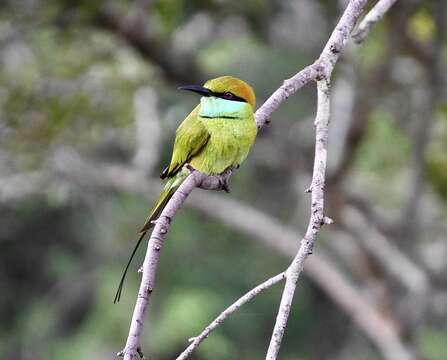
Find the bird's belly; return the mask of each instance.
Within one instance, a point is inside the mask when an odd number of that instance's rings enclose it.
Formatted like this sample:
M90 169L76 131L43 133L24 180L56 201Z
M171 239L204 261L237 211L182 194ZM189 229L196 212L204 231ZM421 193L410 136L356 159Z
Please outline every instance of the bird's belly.
M198 170L207 174L217 174L221 173L230 166L235 166L240 164L246 157L256 135L256 126L252 118L247 120L235 119L210 119L206 121L207 129L210 134L210 138L204 148L194 157L190 161L191 166Z

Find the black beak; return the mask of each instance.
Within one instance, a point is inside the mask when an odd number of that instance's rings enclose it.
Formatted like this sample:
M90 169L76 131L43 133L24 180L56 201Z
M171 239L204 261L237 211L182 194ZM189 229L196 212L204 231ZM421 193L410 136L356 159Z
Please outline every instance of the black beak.
M185 86L181 86L177 88L180 90L185 90L195 92L202 95L203 96L210 96L213 94L212 91L202 86L198 85L187 85Z

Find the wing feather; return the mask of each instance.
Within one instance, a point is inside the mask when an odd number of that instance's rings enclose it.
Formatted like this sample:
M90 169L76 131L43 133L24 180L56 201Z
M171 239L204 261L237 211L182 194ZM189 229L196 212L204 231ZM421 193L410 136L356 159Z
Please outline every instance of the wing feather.
M199 106L197 106L185 119L180 125L177 130L170 165L162 172L161 177L162 179L174 176L183 166L186 163L204 147L210 138L210 134L198 117L198 112Z

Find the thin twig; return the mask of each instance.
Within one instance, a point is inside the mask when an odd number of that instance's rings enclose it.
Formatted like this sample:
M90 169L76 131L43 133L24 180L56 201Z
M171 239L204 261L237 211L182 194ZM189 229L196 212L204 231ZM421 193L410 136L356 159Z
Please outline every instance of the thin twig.
M301 241L301 245L297 254L287 271L287 278L280 305L275 325L269 347L267 352L266 359L271 360L276 359L281 345L282 339L286 326L294 294L300 273L302 272L306 258L312 253L316 237L321 227L325 223L324 210L324 190L327 154L328 128L330 116L330 86L329 79L324 79L317 82L318 94L318 108L315 122L316 128L316 134L315 155L313 175L311 187L312 191L311 216L305 236Z
M358 44L362 43L365 39L374 25L382 19L387 11L395 4L397 0L379 0L376 4L367 14L361 22L357 30L353 35L354 40Z
M196 337L192 338L192 342L175 360L183 360L187 359L190 354L199 346L202 341L208 337L210 333L214 330L230 315L239 309L243 305L251 300L265 290L271 287L281 281L285 279L286 275L285 272L283 272L267 280L254 288L248 292L226 309L211 323L205 328L203 332Z
M368 0L351 0L325 46L318 60L304 68L291 78L284 81L282 85L274 92L256 112L256 121L259 128L263 127L272 113L288 98L309 82L325 76L331 72L339 57L341 51L345 46L352 31Z
M412 358L411 351L407 349L400 336L397 324L378 309L369 300L356 286L320 248L319 251L307 259L304 272L351 320L378 348L384 359L389 360L407 360ZM262 242L267 247L288 257L294 257L296 253L296 239L303 237L297 230L280 222L271 216L247 204L228 198L223 198L216 194L200 192L188 203L194 209L199 210L203 215L219 221L230 227L242 232L254 240ZM336 242L341 240L335 237L329 242Z
M318 98L317 112L315 121L316 131L315 156L311 188L312 193L311 214L308 227L298 252L287 272L287 278L271 339L266 356L266 360L273 360L277 358L286 326L294 294L299 276L303 269L306 258L312 253L315 240L321 226L325 223L324 210L324 191L327 155L327 146L330 115L330 76L341 51L344 47L367 1L361 1L351 0L324 49L320 57L316 63L324 65L317 82Z

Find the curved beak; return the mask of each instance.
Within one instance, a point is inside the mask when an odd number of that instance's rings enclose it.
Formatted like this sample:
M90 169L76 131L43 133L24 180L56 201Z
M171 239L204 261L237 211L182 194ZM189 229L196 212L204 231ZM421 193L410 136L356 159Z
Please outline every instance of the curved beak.
M212 91L202 86L198 85L187 85L185 86L181 86L177 88L180 90L185 90L194 92L202 95L203 96L210 96L213 94Z

